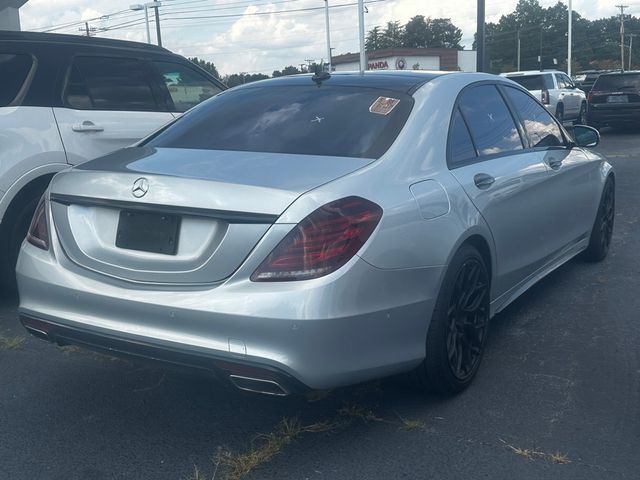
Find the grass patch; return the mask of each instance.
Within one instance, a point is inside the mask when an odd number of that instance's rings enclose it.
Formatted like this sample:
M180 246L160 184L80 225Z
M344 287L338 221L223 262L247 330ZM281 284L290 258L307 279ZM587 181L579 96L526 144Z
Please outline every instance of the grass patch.
M270 461L273 457L281 452L283 448L291 443L303 433L316 433L329 431L337 428L337 424L333 423L321 422L303 426L297 418L291 419L284 418L278 425L274 432L266 434L260 434L255 437L250 448L247 452L239 454L234 454L228 451L223 453L221 458L223 463L228 469L228 478L231 480L240 480L261 465Z
M556 464L566 464L571 463L571 461L566 454L558 452L552 454L541 451L534 448L529 449L514 446L501 439L499 440L505 445L508 450L517 455L525 458L529 460L544 460Z
M0 350L18 350L22 348L27 338L21 336L9 337L0 336Z
M341 416L359 419L366 422L370 422L374 421L381 422L385 420L378 416L370 409L366 407L361 406L354 404L347 404L338 411Z
M396 413L400 421L400 429L407 431L420 430L425 428L425 424L421 420L415 419L410 419L402 417L400 414Z

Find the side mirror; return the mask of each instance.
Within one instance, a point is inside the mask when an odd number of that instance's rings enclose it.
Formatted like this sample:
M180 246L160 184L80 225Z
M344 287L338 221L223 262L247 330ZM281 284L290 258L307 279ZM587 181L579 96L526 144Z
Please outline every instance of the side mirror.
M573 128L573 134L575 142L578 147L586 147L590 148L595 147L599 144L600 140L600 135L598 131L594 128L589 126L583 125L575 125Z

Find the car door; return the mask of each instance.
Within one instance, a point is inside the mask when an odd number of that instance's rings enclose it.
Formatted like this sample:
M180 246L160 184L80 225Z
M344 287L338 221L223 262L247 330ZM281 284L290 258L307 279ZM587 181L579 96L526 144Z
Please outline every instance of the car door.
M68 163L77 164L132 144L156 130L174 118L159 99L160 93L151 76L150 68L146 62L135 57L97 56L77 56L72 61L63 94L64 107L54 107L54 112L67 155Z
M558 99L563 105L565 118L572 118L577 117L579 109L574 91L571 87L571 82L565 75L556 73L555 76L559 91L558 95Z
M594 199L598 199L597 189L599 184L597 180L599 164L590 160L587 154L580 148L574 146L563 134L556 120L525 91L504 85L501 89L523 126L531 152L548 166L548 179L545 183L544 193L547 206L546 212L545 243L549 248L548 261L551 261L587 238L593 225L595 208Z
M547 222L546 213L545 182L547 178L547 167L540 156L525 150L522 133L495 84L485 83L468 87L460 94L453 116L449 144L449 168L487 223L491 231L495 247L497 268L492 288L495 296L499 296L524 280L540 267L547 252L545 244Z

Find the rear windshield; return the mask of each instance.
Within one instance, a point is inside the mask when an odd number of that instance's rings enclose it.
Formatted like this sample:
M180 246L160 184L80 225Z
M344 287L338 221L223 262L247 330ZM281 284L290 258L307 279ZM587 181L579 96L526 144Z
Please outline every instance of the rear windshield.
M640 74L619 74L617 75L603 75L598 78L593 89L596 91L640 91Z
M0 76L0 106L6 106L13 102L23 85L31 69L33 61L29 55L23 54L10 54L0 53L0 72L3 72Z
M544 90L553 89L552 79L550 75L525 75L521 76L508 76L509 79L514 81L522 86L526 89L530 91L537 90Z
M244 151L370 158L378 158L389 148L403 127L413 105L412 96L384 90L355 87L333 86L325 84L318 86L309 80L310 85L280 86L266 85L229 90L194 108L175 123L151 139L146 145L157 147Z

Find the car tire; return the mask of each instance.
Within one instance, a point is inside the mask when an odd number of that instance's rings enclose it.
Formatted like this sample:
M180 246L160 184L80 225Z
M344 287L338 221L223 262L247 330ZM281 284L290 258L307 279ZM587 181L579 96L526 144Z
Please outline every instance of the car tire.
M562 104L559 104L556 109L555 116L559 123L562 124L563 124L564 120L564 108Z
M587 106L585 102L582 102L578 116L574 123L574 125L586 125L587 123Z
M602 261L608 254L610 247L615 218L615 182L610 175L605 182L596 217L591 233L588 246L584 252L583 257L586 261L597 262Z
M484 259L477 249L470 245L463 245L450 263L441 286L427 334L425 359L420 366L408 374L408 381L412 387L435 393L449 395L458 393L468 387L474 378L481 362L489 326L489 303L490 277Z
M17 289L15 270L20 248L29 228L34 213L40 199L39 195L29 199L18 207L7 213L3 223L6 227L0 231L0 251L6 252L0 261L0 284L6 292L12 294L16 293Z

